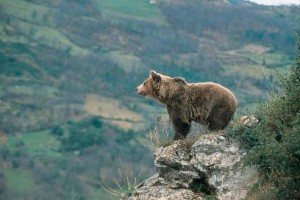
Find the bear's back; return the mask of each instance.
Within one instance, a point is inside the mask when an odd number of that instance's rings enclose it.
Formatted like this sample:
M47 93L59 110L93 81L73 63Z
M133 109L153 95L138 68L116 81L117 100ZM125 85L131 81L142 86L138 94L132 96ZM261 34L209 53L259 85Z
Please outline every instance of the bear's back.
M193 97L192 100L193 107L199 111L195 112L200 114L196 119L195 121L209 125L209 130L220 130L224 129L233 117L237 107L237 103L236 99L234 95L230 90L223 86L219 84L212 82L205 82L203 83L195 83L189 84L189 90Z
M193 93L197 95L198 94L201 96L207 96L207 98L211 100L216 99L221 99L226 100L224 99L229 99L235 102L236 102L236 99L234 95L230 90L223 86L217 83L211 82L204 82L200 83L193 83L189 84L189 90Z

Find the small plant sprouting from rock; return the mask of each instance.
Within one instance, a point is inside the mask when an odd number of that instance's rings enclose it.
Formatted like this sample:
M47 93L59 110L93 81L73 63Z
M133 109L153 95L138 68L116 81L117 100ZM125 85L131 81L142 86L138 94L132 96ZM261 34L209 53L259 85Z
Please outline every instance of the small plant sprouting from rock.
M115 183L115 187L113 188L104 186L100 179L99 182L99 183L102 189L108 193L110 195L114 197L117 197L121 199L126 199L132 195L135 191L135 188L143 178L140 171L139 175L136 177L134 177L132 169L130 167L122 166L118 171L118 178L114 177L113 179Z
M152 129L145 131L145 139L141 141L142 145L147 147L152 151L154 152L158 147L164 146L164 147L169 145L172 144L173 141L171 139L170 132L171 132L169 120L164 120L159 116L158 118L157 116L157 120L159 124L159 125L153 129Z
M168 132L160 132L156 126L154 129L150 129L149 131L145 132L145 139L140 143L144 144L142 145L147 147L152 151L156 151L154 150L161 146L168 146L166 145L170 143L169 135Z
M157 148L161 147L165 147L173 144L174 142L172 139L174 133L169 119L163 119L160 115L157 119L158 125L154 128L153 129L145 130L145 135L144 139L140 140L140 141L143 146L148 147L153 153ZM180 145L183 147L189 152L193 144L198 140L201 135L212 133L213 131L207 130L209 129L205 126L200 125L195 123L192 127L193 129L192 133L185 138L185 139L180 141ZM216 134L221 134L219 133L224 131L216 131Z

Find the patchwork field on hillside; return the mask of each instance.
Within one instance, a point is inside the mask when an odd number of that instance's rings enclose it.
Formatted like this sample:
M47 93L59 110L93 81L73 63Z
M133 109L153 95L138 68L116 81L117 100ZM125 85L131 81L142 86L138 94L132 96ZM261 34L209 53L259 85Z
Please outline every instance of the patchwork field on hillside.
M163 16L160 12L156 5L154 5L150 4L148 0L142 0L138 1L132 0L124 0L120 1L116 0L96 0L96 3L100 12L104 15L105 18L114 18L118 19L124 18L141 20L147 22L147 21L156 23L157 24L162 25L166 24L166 23Z

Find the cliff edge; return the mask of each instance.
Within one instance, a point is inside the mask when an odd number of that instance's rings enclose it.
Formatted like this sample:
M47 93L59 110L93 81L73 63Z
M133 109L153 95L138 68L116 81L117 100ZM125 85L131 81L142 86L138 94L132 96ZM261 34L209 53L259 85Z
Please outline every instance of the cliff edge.
M166 147L160 147L154 152L155 164L157 172L158 173L136 186L135 191L131 196L126 198L128 200L201 200L208 196L213 199L226 200L240 200L245 198L249 190L258 179L258 170L254 167L244 165L243 157L247 154L236 142L230 141L223 136L218 134L207 134L201 136L194 143L188 140L176 141L171 145Z

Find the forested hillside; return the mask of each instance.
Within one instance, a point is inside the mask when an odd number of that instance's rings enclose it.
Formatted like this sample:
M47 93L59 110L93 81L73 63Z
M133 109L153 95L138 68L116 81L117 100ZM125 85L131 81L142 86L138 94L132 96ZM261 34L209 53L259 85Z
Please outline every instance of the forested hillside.
M286 71L296 54L295 31L300 30L300 8L295 6L289 7L272 7L260 6L243 1L205 0L192 0L184 2L179 0L161 1L153 4L146 0L10 0L0 0L0 199L91 199L108 199L99 187L99 180L110 186L114 186L113 176L120 167L129 168L135 174L140 174L144 177L151 176L154 170L150 151L141 145L144 132L158 125L166 128L157 121L158 116L166 116L166 111L162 106L150 100L146 100L136 95L133 89L148 76L150 69L172 76L183 76L188 82L213 81L223 84L232 90L237 97L239 104L237 115L251 113L255 105L268 97L268 92L277 89L274 79L275 70Z

